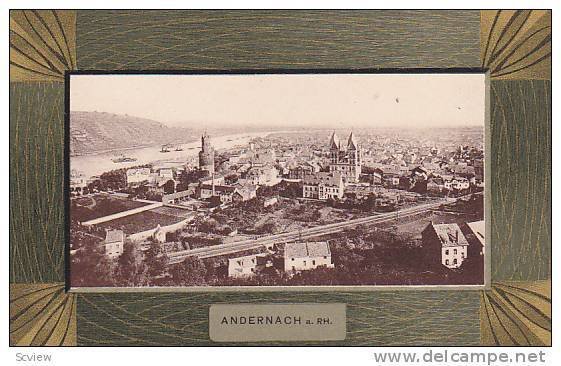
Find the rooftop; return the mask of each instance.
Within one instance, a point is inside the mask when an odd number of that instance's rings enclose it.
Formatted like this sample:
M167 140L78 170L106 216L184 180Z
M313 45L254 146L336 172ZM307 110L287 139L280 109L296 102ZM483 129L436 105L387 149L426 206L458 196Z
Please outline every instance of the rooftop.
M105 242L107 243L118 242L123 241L124 237L124 232L121 230L108 230L106 233L106 237Z
M339 186L342 181L342 177L340 173L335 173L320 172L310 175L304 176L303 183L309 185L315 185L322 184L332 186Z
M326 242L300 242L296 243L289 243L285 244L284 253L284 258L296 258L313 257L317 257L330 256L331 255L328 243Z
M459 225L455 223L449 224L432 224L432 223L428 225L432 225L440 242L443 247L456 246L465 246L469 245L466 238L460 229Z
M479 221L467 223L468 228L469 227L481 244L485 245L485 222L486 221L483 220Z

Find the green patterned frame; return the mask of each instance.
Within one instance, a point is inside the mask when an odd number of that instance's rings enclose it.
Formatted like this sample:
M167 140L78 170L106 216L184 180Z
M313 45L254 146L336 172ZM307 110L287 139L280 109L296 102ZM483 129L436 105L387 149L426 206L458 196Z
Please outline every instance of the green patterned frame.
M474 11L456 10L406 11L190 11L12 10L10 20L10 345L45 345L82 346L113 345L176 346L213 345L208 336L208 306L213 303L246 302L342 302L347 304L347 339L339 342L305 342L297 345L402 346L551 345L551 11L543 10ZM454 68L484 67L490 70L491 163L492 287L486 291L393 291L359 292L144 293L76 294L64 292L65 245L63 184L64 170L64 70L106 70L295 69Z

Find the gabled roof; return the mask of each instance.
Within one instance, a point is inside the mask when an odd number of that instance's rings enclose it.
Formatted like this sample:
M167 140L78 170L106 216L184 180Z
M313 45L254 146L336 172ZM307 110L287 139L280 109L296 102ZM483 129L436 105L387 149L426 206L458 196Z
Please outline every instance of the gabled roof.
M479 221L467 223L468 227L471 229L475 236L479 241L482 245L485 245L485 222L486 221L483 220Z
M328 243L326 242L299 242L297 243L289 243L285 244L284 253L284 258L294 258L317 257L329 256L331 255Z
M455 223L449 224L434 224L430 223L429 226L433 225L432 226L440 243L442 247L459 246L465 246L469 245L468 241L460 229L459 225Z
M124 232L121 230L108 230L106 233L106 237L105 242L108 243L116 242L120 242L124 240Z
M342 176L340 172L335 172L331 173L327 172L319 172L304 176L303 181L302 179L304 185L316 185L323 184L326 186L332 186L339 187L342 183Z

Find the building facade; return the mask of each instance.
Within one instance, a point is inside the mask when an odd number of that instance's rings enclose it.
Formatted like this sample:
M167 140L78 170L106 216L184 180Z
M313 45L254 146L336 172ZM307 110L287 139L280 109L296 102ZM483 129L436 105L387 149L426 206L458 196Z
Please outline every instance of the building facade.
M110 258L117 258L123 253L125 238L125 233L121 230L108 230L106 233L106 238L103 244L105 251L106 256Z
M127 169L126 174L126 182L128 185L136 183L147 182L153 181L150 168L130 168L132 169Z
M252 276L267 267L272 266L272 261L268 258L267 254L255 254L241 257L229 258L228 261L228 277L234 278L247 277Z
M328 172L319 172L312 175L305 176L302 180L303 184L303 197L313 199L326 200L330 198L335 199L342 199L344 192L344 185L342 175L340 172L326 173Z
M329 144L330 154L330 158L329 171L332 173L338 172L342 175L344 183L357 183L361 174L362 156L362 152L352 132L350 133L346 147L342 144L335 132L334 132L331 137Z
M214 158L215 152L211 142L210 138L206 132L205 132L201 138L201 150L199 153L199 168L206 171L210 174L214 174Z
M330 249L328 242L299 242L295 243L289 243L285 244L284 253L284 268L286 272L294 272L314 269L320 267L332 268L335 266L332 262Z
M460 229L459 225L455 223L451 224L433 224L431 221L422 232L422 238L423 246L427 251L427 255L434 260L451 269L458 268L462 265L463 261L468 257L468 248L469 244L465 236Z

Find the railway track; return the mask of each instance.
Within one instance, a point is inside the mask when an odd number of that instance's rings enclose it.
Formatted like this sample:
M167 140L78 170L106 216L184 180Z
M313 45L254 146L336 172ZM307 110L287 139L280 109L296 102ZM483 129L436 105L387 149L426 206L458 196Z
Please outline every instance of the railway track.
M168 254L169 262L171 264L179 263L189 256L195 256L201 259L231 254L242 251L267 247L280 242L287 242L302 239L307 239L328 234L336 233L355 226L363 224L372 224L385 222L422 213L438 207L443 204L451 204L460 198L454 198L404 209L394 212L387 213L335 223L318 226L301 230L266 236L256 239L243 240L226 244L221 244L209 247L180 251Z

